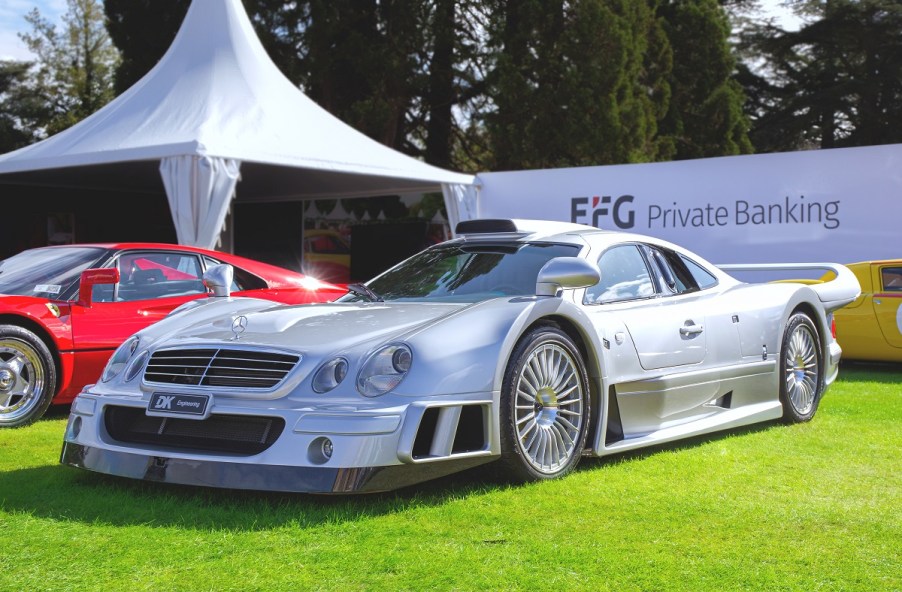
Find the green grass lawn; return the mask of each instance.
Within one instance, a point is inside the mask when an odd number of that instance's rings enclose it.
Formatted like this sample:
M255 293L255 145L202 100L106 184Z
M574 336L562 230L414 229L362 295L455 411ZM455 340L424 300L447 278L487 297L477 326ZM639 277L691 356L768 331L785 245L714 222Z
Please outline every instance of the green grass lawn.
M0 430L0 590L129 590L496 590L901 590L902 581L902 368L845 366L812 423L792 426L768 424L632 454L583 462L577 472L560 481L512 487L493 480L490 471L463 474L390 494L332 497L235 492L155 484L101 476L57 464L66 419L60 414L19 430Z

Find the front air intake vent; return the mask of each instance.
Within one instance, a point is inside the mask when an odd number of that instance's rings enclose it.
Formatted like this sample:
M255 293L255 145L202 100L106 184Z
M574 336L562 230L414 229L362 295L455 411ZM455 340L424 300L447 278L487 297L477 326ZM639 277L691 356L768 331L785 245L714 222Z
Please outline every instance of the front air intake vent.
M299 362L301 356L266 351L217 348L203 349L199 348L159 350L153 354L145 370L144 379L148 383L252 389L270 389L278 385Z
M106 407L104 414L104 424L110 438L118 443L149 445L169 449L187 449L219 454L255 455L265 451L278 439L285 427L285 421L280 417L213 415L203 420L147 416L143 408L122 407L110 405Z

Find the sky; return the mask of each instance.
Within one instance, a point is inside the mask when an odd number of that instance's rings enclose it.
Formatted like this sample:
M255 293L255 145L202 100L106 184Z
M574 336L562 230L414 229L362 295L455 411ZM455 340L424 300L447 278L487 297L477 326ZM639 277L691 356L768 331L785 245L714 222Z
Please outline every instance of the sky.
M17 32L29 32L31 28L24 18L33 8L37 8L43 17L56 24L61 23L61 17L66 11L67 5L66 0L1 0L0 5L0 59L6 59L27 60L33 58L25 45L17 36Z
M24 18L33 8L37 8L43 17L56 24L60 24L62 15L66 12L67 4L66 0L1 0L0 5L0 59L28 60L33 58L25 45L18 37L17 33L30 31L31 27ZM782 0L762 0L762 5L765 10L765 14L771 14L780 18L784 26L788 28L798 21L780 6Z

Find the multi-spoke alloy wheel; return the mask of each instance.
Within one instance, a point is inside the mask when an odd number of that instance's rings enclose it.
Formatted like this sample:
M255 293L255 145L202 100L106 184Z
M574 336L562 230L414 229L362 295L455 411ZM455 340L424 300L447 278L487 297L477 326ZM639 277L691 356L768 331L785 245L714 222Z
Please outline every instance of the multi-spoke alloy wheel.
M571 471L578 462L585 444L589 414L588 383L582 360L576 347L565 333L553 327L541 327L526 335L516 349L505 378L502 396L502 435L503 458L516 479L531 480L557 477Z
M16 326L0 326L0 427L8 427L24 425L33 421L42 415L52 399L55 381L54 369L51 357L46 345L31 332Z
M809 421L815 412L823 389L822 358L821 344L815 326L806 315L799 313L790 318L783 340L780 395L784 410L783 419L790 422Z

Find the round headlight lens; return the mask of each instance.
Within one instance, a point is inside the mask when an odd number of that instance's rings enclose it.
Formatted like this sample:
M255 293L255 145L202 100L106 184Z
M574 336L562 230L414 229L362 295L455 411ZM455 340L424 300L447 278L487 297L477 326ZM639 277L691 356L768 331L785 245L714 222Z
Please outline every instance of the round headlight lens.
M392 353L392 366L395 371L402 374L408 372L410 368L412 357L410 350L406 348L399 348Z
M313 390L318 393L325 393L337 387L343 381L347 374L348 368L348 362L343 358L336 358L331 360L319 368L314 376L312 383Z
M407 345L393 344L384 347L372 355L366 362L357 377L357 389L363 395L369 397L379 396L392 390L401 382L411 368L412 362L412 352Z
M139 338L133 335L120 345L114 353L107 364L101 376L102 382L108 382L120 374L139 345Z

